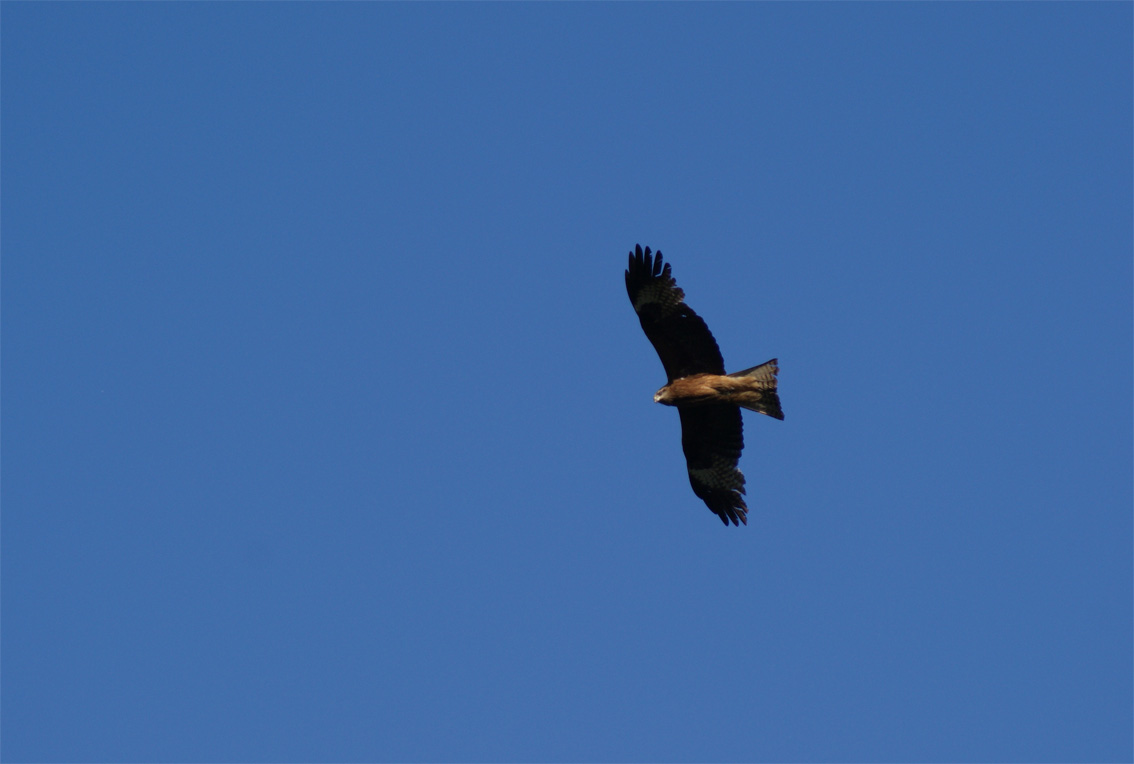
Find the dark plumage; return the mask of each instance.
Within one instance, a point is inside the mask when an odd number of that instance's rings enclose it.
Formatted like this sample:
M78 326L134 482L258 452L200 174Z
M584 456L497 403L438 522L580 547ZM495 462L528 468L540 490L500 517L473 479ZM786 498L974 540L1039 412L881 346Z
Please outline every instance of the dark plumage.
M706 324L684 301L684 294L672 278L670 264L663 264L662 254L636 245L625 275L628 295L646 335L656 349L667 375L667 384L655 394L655 401L678 407L682 429L682 444L693 492L727 525L746 523L745 480L737 465L744 445L741 407L783 420L777 389L777 359L730 375L726 374L721 352Z

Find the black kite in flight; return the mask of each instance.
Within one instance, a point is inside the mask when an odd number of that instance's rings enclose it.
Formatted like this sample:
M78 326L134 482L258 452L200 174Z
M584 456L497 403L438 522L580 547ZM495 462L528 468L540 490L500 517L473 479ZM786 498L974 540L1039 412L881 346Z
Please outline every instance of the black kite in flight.
M663 265L662 253L636 247L629 257L629 266L625 276L628 294L644 331L655 348L667 373L667 384L655 394L654 401L679 408L683 447L692 489L726 525L746 523L745 480L737 465L743 448L741 407L784 420L777 392L778 359L741 371L726 375L722 355L706 323L684 301L684 293L673 280L669 263Z

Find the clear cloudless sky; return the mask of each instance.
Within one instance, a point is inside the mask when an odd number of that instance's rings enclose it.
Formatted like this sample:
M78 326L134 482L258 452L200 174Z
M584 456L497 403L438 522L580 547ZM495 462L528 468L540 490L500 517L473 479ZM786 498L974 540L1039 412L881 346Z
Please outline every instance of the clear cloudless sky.
M2 3L2 750L5 761L1131 761L1132 752L1132 166L1132 5L1128 3L682 4ZM785 422L745 413L749 526L725 528L690 491L676 412L651 402L665 375L624 294L623 271L635 242L661 249L734 370L778 356Z

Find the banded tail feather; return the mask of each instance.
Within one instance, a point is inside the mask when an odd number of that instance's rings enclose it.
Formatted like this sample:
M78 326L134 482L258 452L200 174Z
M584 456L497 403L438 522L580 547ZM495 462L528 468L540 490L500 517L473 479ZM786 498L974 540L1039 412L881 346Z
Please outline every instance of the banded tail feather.
M767 362L751 368L726 375L732 378L742 378L750 383L752 395L748 396L742 396L735 402L743 408L770 416L782 421L784 417L777 391L778 359L772 359Z

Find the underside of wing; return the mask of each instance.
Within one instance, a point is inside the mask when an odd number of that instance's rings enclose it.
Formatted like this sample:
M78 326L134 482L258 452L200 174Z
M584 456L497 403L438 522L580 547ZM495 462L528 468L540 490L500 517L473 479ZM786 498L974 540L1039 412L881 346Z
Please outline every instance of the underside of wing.
M636 246L635 252L630 253L626 279L628 295L646 335L655 348L663 364L669 381L699 373L724 374L724 363L718 346L706 324L684 301L684 294L672 278L670 265L663 262L661 251L652 254L650 249Z
M686 458L690 482L694 492L727 525L731 522L735 525L746 524L747 507L744 499L745 479L738 465L743 446L743 425L740 408L730 405L710 405L684 408L679 408L682 431L682 445Z

